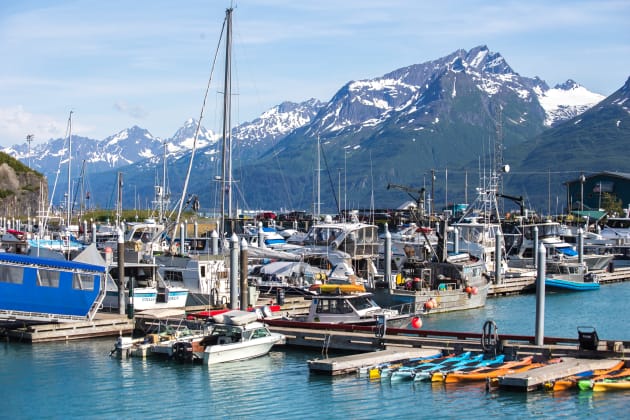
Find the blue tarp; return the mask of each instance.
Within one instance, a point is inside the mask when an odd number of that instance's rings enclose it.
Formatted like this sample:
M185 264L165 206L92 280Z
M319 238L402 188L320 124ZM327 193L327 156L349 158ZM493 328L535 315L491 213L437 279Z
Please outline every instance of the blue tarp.
M577 256L578 254L575 250L569 247L560 247L556 249L565 255L570 256Z

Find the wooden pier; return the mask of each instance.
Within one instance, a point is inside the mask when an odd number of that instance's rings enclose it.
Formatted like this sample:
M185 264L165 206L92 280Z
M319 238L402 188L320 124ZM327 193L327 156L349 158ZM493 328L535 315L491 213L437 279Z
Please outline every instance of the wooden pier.
M63 323L19 325L5 326L4 332L9 339L29 343L38 343L58 341L64 341L80 339L125 335L131 334L135 326L135 321L129 318L125 315L117 315L105 313L99 313L95 319L91 321L82 321Z

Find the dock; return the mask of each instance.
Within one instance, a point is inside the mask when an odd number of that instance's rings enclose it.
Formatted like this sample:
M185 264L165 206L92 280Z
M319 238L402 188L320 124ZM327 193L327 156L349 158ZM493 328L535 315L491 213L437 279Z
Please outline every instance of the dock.
M532 287L535 283L536 279L534 275L525 275L519 276L507 276L502 279L500 283L491 283L488 293L488 297L495 297L520 294L525 290ZM603 270L592 271L597 277L600 284L608 284L627 281L630 281L630 267L615 268L611 271Z
M408 348L392 346L392 347L376 352L364 353L339 357L314 360L309 360L308 365L311 372L327 374L333 376L358 372L360 369L375 366L382 363L393 363L411 359L429 358L442 353L435 349Z
M500 389L512 390L525 392L543 389L544 383L580 373L581 372L590 371L598 369L609 369L616 365L619 361L614 359L580 359L564 357L561 362L552 364L524 372L509 374L498 378L498 385Z
M105 337L131 334L135 327L135 321L129 318L125 315L117 315L106 313L100 313L91 321L82 321L63 323L31 324L7 326L2 330L10 340L35 344L40 343L59 341L65 341L101 337Z

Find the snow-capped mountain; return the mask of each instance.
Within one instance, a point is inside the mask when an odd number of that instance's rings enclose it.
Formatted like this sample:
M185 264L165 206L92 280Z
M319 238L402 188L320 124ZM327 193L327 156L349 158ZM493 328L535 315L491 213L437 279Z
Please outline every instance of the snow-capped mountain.
M604 99L603 95L591 92L571 79L564 83L557 85L551 89L543 90L542 86L536 86L534 89L540 103L546 114L545 125L551 126L558 122L570 119L582 113Z
M380 77L348 82L326 103L311 99L301 103L285 102L265 112L258 118L234 128L232 133L235 168L241 170L239 186L255 206L255 196L260 195L263 207L274 207L270 195L286 206L286 198L267 192L297 188L286 192L293 200L312 201L312 182L304 177L310 176L305 168L313 159L313 140L320 137L325 142L328 165L338 168L359 164L354 181L348 172L354 194L364 194L375 183L386 185L389 181L411 184L428 168L471 165L496 146L488 142L500 136L506 154L534 138L550 127L579 115L604 98L571 80L551 88L542 79L520 76L501 55L482 45L468 51L461 49L438 59L397 69ZM183 173L198 125L194 119L190 119L169 139L154 138L145 128L133 127L100 141L73 137L73 161L85 160L90 163L90 173L113 170L125 165L134 165L146 175L166 154L171 167L182 166L174 172ZM58 139L39 146L30 153L31 166L51 178L67 153L66 139ZM200 127L197 145L199 152L209 157L196 165L211 165L220 156L221 134ZM25 144L3 150L25 162L30 158ZM301 178L288 184L279 170ZM376 168L365 167L374 157L380 160ZM207 173L208 168L196 167L197 173ZM308 208L308 205L292 203L294 208ZM344 161L349 151L354 155L350 162ZM258 188L263 182L268 191ZM274 155L273 163L266 157Z
M444 102L449 99L456 100L457 96L468 93L462 90L458 91L458 85L466 79L481 93L500 102L506 101L499 96L510 94L527 103L542 107L545 117L543 123L547 126L574 117L602 100L603 96L592 92L570 80L551 89L540 79L523 77L513 70L499 53L492 52L485 46L478 46L469 51L459 50L439 59L402 68L373 79L349 82L327 103L318 118L310 127L314 132L342 134L355 130L377 126L398 115L409 124L414 124L406 117L426 114L437 101ZM525 114L518 118L529 119ZM444 82L448 79L450 84Z

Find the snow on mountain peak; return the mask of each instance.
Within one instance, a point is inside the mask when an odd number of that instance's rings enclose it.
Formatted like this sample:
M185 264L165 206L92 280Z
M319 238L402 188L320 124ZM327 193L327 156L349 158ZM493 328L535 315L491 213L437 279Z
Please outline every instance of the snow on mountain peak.
M568 79L565 83L556 85L553 89L544 90L539 86L534 87L534 91L538 98L540 104L546 112L546 116L545 125L550 126L558 121L572 118L580 114L593 106L605 98L603 95L591 92L571 79Z

